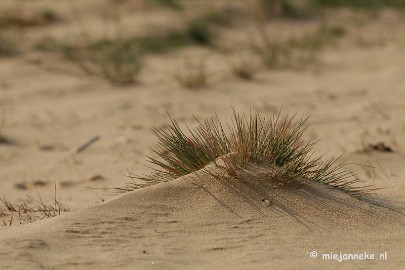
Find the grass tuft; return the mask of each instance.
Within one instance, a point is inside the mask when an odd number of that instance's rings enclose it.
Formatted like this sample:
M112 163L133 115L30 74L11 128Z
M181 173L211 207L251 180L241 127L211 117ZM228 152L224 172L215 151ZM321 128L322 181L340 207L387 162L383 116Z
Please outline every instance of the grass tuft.
M176 80L182 87L190 89L196 89L201 88L207 86L208 82L206 69L205 67L205 63L202 59L198 61L187 58L185 59L182 67L178 69L174 76Z
M55 217L61 215L61 212L66 212L70 210L58 201L55 201L55 204L51 205L46 204L39 200L36 200L31 197L29 199L30 202L24 201L20 203L12 203L5 198L0 198L0 217L5 216L12 216L7 220L3 220L3 226L11 226L13 223L13 217L17 216L16 220L21 224L29 222L32 222L46 218Z
M0 13L0 27L6 28L9 27L34 27L50 25L58 22L63 21L58 14L51 10L44 10L40 12L35 13L21 10L17 10L13 12Z
M9 57L14 56L20 53L18 49L17 50L17 45L15 41L15 38L11 37L11 35L2 33L0 28L0 57Z
M274 16L278 16L287 18L292 19L303 19L309 17L309 11L302 8L292 1L286 0L258 0L258 4L261 9L266 17L273 18Z
M13 221L16 220L21 224L35 221L58 216L63 212L69 211L69 209L60 203L56 198L56 185L55 183L54 198L53 203L48 204L44 203L38 191L37 190L38 200L28 195L28 200L24 200L20 203L11 203L6 197L0 198L0 217L7 217L10 219L3 219L2 221L4 226L13 226ZM14 220L14 216L18 217Z
M178 2L180 1L172 0L153 0L155 3L167 8L177 11L181 11L185 8Z
M267 33L264 30L260 31L261 35L261 43L253 44L252 48L255 53L260 56L265 66L269 68L273 68L286 67L304 63L306 64L315 60L319 52L327 45L331 44L341 37L345 35L345 29L341 27L328 27L325 23L321 23L316 31L298 38L293 38L283 41L276 41L270 40Z
M203 19L198 18L188 22L186 26L186 35L193 41L197 44L202 45L209 45L211 44L213 35L210 28L208 21Z
M198 127L192 130L187 127L187 134L181 128L177 121L171 118L171 125L166 129L154 129L153 131L159 140L158 149L154 150L158 158L149 157L149 161L158 168L148 176L135 176L145 182L141 184L130 184L121 190L127 191L170 180L198 171L211 163L216 164L227 175L236 179L246 170L253 167L260 168L260 172L265 172L267 181L274 186L291 185L299 184L303 181L311 181L324 184L356 196L360 197L374 190L371 186L357 187L358 179L353 173L344 170L345 162L340 162L338 158L332 158L326 161L322 161L322 157L313 157L313 148L316 142L302 140L302 136L308 127L307 118L301 118L296 124L293 117L277 115L269 119L263 118L257 113L248 116L238 113L234 110L232 123L226 130L218 118L208 118L199 123Z
M315 6L331 8L343 7L347 7L366 10L374 10L384 8L405 8L405 1L401 0L312 0L312 2Z
M249 81L253 80L258 70L258 66L255 62L253 56L239 55L241 56L234 57L230 57L227 59L230 70L233 75L238 78Z
M84 71L89 74L103 77L115 84L119 84L123 85L136 83L143 64L143 56L140 50L130 42L119 39L97 43L89 43L82 46L76 46L67 44L63 44L60 48L66 58L79 66ZM42 45L42 48L49 49L55 48L55 44L50 43L48 48Z

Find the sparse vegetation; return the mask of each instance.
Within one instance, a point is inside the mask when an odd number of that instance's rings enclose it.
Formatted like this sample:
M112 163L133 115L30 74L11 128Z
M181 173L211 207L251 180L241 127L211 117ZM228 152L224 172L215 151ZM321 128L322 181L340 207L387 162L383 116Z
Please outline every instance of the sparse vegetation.
M3 226L12 226L14 221L20 224L30 222L32 222L46 218L54 217L59 215L63 212L69 211L69 209L64 206L59 202L57 200L55 205L48 205L38 200L29 197L28 201L24 201L20 203L13 203L9 202L6 198L0 198L0 216L9 216L8 219L3 220Z
M45 10L36 13L19 10L0 14L0 26L4 28L7 27L33 27L47 25L52 24L58 22L62 20L58 14L51 10Z
M329 7L327 8L346 7L362 9L368 9L395 8L404 8L405 6L405 1L401 0L312 0L312 3L317 6L324 7L322 8Z
M192 40L198 44L204 45L208 45L211 44L212 36L213 35L210 28L209 24L206 20L198 18L190 21L186 24L186 29L185 31L187 36L189 36L191 40Z
M94 41L88 39L80 44L74 44L56 41L49 37L42 40L36 45L37 49L44 51L61 51L65 57L75 63L88 74L101 76L116 84L130 84L136 82L141 70L144 56L150 54L164 53L173 50L195 45L215 47L218 43L216 41L216 26L229 25L236 11L229 7L215 8L208 8L191 17L186 7L178 0L153 0L154 3L175 10L183 19L183 25L178 29L167 30L150 35L106 38ZM333 6L335 1L308 0L301 3L291 0L256 0L252 5L246 4L246 8L250 10L250 18L255 24L258 35L258 41L251 40L251 47L254 53L258 55L267 68L301 67L316 60L319 53L324 47L333 43L336 39L345 35L346 30L340 26L329 26L324 13L313 13L315 7L322 7ZM320 21L318 29L299 36L279 38L267 31L268 19L277 16L289 18L314 18ZM186 88L196 88L206 85L206 73L200 65L186 63L190 71L180 71L176 76L177 81ZM247 80L251 80L257 68L250 64L250 60L243 59L236 61L231 61L231 71L236 77ZM52 13L42 17L52 18ZM316 11L323 12L323 8Z
M258 4L260 8L266 17L272 18L277 16L294 19L301 19L309 17L310 13L309 10L304 8L297 5L292 1L286 0L258 0Z
M119 43L117 44L110 44L99 49L84 48L76 50L71 47L66 50L65 53L66 58L77 64L86 72L93 75L100 75L106 78L110 81L117 84L130 84L136 82L137 78L142 67L142 56L139 51L130 46L128 47Z
M284 0L257 0L258 5L266 17L273 18L277 16L294 19L309 18L319 13L320 9L329 8L340 8L344 7L362 10L378 10L384 8L405 8L405 2L402 0L327 0L308 0L304 1Z
M143 55L140 49L126 39L121 38L98 41L96 42L86 41L81 44L75 45L71 43L65 43L59 42L52 38L47 37L36 44L35 48L42 51L61 52L65 58L76 64L84 71L89 74L103 77L116 84L130 84L135 83L142 68L143 60Z
M75 44L64 42L60 42L50 37L46 37L39 41L35 46L37 50L49 52L61 52L65 58L77 64L83 70L87 73L93 75L100 75L117 84L128 84L136 82L139 73L142 67L142 59L145 54L156 53L162 53L172 49L180 48L192 45L211 45L213 36L210 26L210 22L202 17L186 21L184 29L169 32L162 35L138 37L119 37L103 39L96 41L92 41L87 38L83 39L80 44ZM188 65L193 70L186 77L194 77L191 81L185 78L181 77L182 84L190 88L200 87L196 85L205 85L204 78L204 74L200 72L201 68L188 62Z
M285 67L302 63L307 63L314 60L318 52L323 48L345 34L345 30L340 27L329 27L325 24L321 23L317 30L313 33L308 34L298 38L292 38L285 41L272 41L264 30L260 30L261 42L253 45L253 49L262 59L265 66L272 68Z
M0 217L7 217L3 221L3 226L12 226L14 221L20 224L37 221L46 218L54 217L59 215L63 212L69 211L69 209L60 203L56 198L56 183L55 185L55 191L53 203L47 204L43 202L42 198L38 192L38 199L28 196L27 200L24 200L20 203L12 203L4 197L0 199Z
M195 89L204 87L208 84L206 68L205 67L205 62L201 59L198 61L188 58L184 60L183 66L180 67L174 75L174 77L180 85L186 88L191 89Z
M44 37L39 41L35 44L34 49L45 52L55 52L62 51L69 45L65 44L64 44L49 36L45 36L47 37Z
M178 11L180 11L184 9L182 5L176 0L153 0L153 2L154 2L164 7L165 7Z
M173 31L173 32L160 36L148 36L137 38L132 41L139 46L140 50L146 53L163 53L174 49L178 49L187 46L190 42L185 35L183 35L180 33Z
M361 147L357 152L360 153L368 154L372 152L392 153L394 152L394 151L391 146L390 146L383 142L373 143L365 144L367 143L362 142Z
M20 10L13 12L4 12L0 14L0 57L6 57L18 55L20 51L18 47L18 41L19 41L16 37L15 29L18 29L28 27L41 26L51 24L60 21L61 19L56 13L50 10L45 10L37 13L25 12Z
M232 73L232 74L238 78L245 80L253 80L255 75L258 70L258 65L256 64L252 55L247 55L245 56L241 56L229 57L228 60L229 66Z
M146 53L156 53L165 52L171 49L181 48L194 45L208 46L213 45L213 41L215 37L215 33L213 30L213 26L225 26L230 24L231 19L228 10L215 10L213 11L206 12L199 16L184 20L183 28L170 31L161 35L132 38L131 41L138 46Z
M371 187L356 187L357 177L351 173L344 170L344 162L337 163L338 159L332 158L327 161L322 161L321 157L313 158L313 150L314 142L302 140L302 136L308 126L303 118L295 125L293 117L278 115L270 119L261 118L258 113L248 116L238 114L234 110L233 125L228 127L228 133L218 118L205 119L203 123L199 122L199 126L192 130L188 129L188 135L183 131L175 120L171 119L172 123L167 129L155 129L154 133L159 138L159 147L155 152L159 158L149 157L149 161L158 167L152 174L145 176L133 176L146 182L142 184L130 184L121 190L131 190L149 185L168 181L197 171L212 163L222 170L218 177L226 177L237 178L245 170L256 166L260 172L265 173L265 179L270 182L272 186L297 185L306 180L331 186L345 192L359 197L371 191Z
M1 28L0 30L0 57L8 57L17 55L19 52L19 50L17 48L15 43L11 37L10 39L10 35L5 34L1 32Z

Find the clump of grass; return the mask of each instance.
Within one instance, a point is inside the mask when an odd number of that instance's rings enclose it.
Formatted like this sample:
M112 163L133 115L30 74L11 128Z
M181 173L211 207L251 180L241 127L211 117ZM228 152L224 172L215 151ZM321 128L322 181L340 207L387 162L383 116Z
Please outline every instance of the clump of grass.
M53 24L62 20L58 14L51 10L45 10L36 13L19 10L15 12L10 12L4 13L0 15L0 26L5 27L33 27Z
M284 67L301 63L307 63L314 60L319 52L326 46L334 42L338 38L342 37L345 33L344 27L330 27L323 23L321 23L316 31L298 38L293 38L283 41L273 41L268 37L266 32L260 30L261 36L261 42L257 43L252 46L254 52L258 54L267 68L275 68Z
M247 81L253 80L258 70L258 67L254 60L252 56L248 56L242 56L231 58L231 56L228 60L229 66L231 71L234 76L243 80L249 80Z
M171 49L180 48L193 45L208 46L213 45L213 41L215 37L215 33L213 30L213 26L225 26L230 24L230 17L228 13L232 11L222 10L218 11L214 11L206 12L201 15L185 20L181 29L173 30L160 35L142 37L131 39L136 44L145 52L164 52Z
M62 20L60 16L58 14L51 10L45 10L40 13L40 17L43 18L44 21L49 24L50 23L58 22Z
M212 41L214 36L209 23L203 19L198 18L185 22L184 28L182 29L170 31L161 35L156 35L132 38L127 39L128 42L131 42L140 49L143 53L163 53L174 49L178 49L183 48L189 46L196 45L207 46L212 45Z
M207 74L205 66L205 62L201 59L198 61L189 58L185 59L182 67L180 67L174 75L174 77L179 84L184 87L190 89L196 89L204 87L208 84Z
M0 28L0 57L9 57L14 56L20 53L19 49L18 51L17 45L14 39L9 35L2 32Z
M284 66L286 62L290 59L290 47L286 46L281 42L275 41L265 41L264 43L258 44L253 44L252 48L254 52L258 54L262 60L264 65L269 68L276 68Z
M164 53L171 50L176 49L182 48L186 46L191 44L190 40L182 33L177 31L173 31L163 35L153 36L146 36L133 39L134 44L136 44L142 52L147 53Z
M332 8L341 7L347 7L359 9L363 9L372 10L384 8L405 8L405 1L401 0L312 0L312 2L315 6Z
M143 66L143 60L144 52L141 47L136 44L133 39L117 38L105 39L97 41L92 41L87 38L83 38L82 42L78 44L58 41L51 37L45 37L35 45L35 49L46 52L59 52L68 60L79 66L82 70L88 74L102 77L115 84L123 85L136 83Z
M206 46L211 45L214 36L211 27L211 23L204 17L199 17L185 21L183 28L169 31L162 34L144 36L136 37L120 38L120 40L114 39L103 39L89 44L89 47L96 49L113 45L113 43L119 43L121 47L131 47L136 48L144 53L161 53L176 49L182 48L193 45L199 45Z
M149 185L172 180L197 171L203 168L208 164L214 164L233 179L237 179L243 171L252 167L260 167L262 172L266 172L265 180L269 182L274 186L298 185L304 181L310 181L326 185L359 197L371 191L372 187L360 187L355 185L358 181L357 177L352 173L344 170L344 162L339 162L337 157L323 162L322 157L313 157L313 148L316 142L306 141L301 138L308 127L306 123L307 118L301 118L299 122L294 124L294 117L277 115L269 119L260 117L258 113L248 116L234 112L232 125L226 130L218 118L208 118L199 123L198 127L192 130L187 127L188 135L181 128L177 121L171 118L171 125L166 129L154 129L154 133L159 140L158 149L154 150L158 158L149 157L149 161L158 168L148 176L134 176L146 182L142 184L131 184L120 190L131 190ZM218 176L223 178L224 174Z
M116 84L130 84L135 83L142 68L143 61L142 63L143 56L140 50L130 42L126 42L126 40L117 39L102 43L89 43L82 46L75 46L67 44L62 45L61 49L66 58L79 66L84 71L89 74L103 77Z
M46 52L54 52L63 51L69 45L65 44L65 45L58 41L54 38L50 36L45 36L34 45L34 49L39 51Z
M25 200L20 203L12 203L4 197L0 199L0 217L5 216L12 216L7 220L3 220L4 226L10 226L13 224L14 216L18 214L17 219L20 224L28 222L32 222L46 218L54 217L59 215L63 212L69 211L69 209L60 203L56 198L56 183L55 185L54 200L52 204L48 204L44 203L39 193L38 193L38 200L28 195L28 200Z
M260 56L264 65L269 68L276 68L285 67L298 64L302 62L307 63L315 59L318 52L325 46L346 33L342 27L329 27L327 21L324 17L320 22L317 30L313 32L297 38L291 38L284 40L277 40L271 37L271 33L267 29L267 24L266 13L268 9L273 13L280 9L285 5L289 6L291 4L287 1L281 0L263 0L255 5L247 5L250 11L255 27L255 29L258 35L258 40L252 44L253 51ZM262 8L263 5L268 6L266 9Z
M142 67L142 61L140 52L136 50L129 48L127 49L118 47L112 47L108 48L100 53L101 54L95 56L92 60L97 65L101 67L101 74L109 80L114 83L121 84L128 84L135 83L140 72Z
M310 15L309 14L308 10L305 10L294 3L293 2L295 1L283 0L259 0L258 3L259 6L267 17L281 16L282 17L294 19L301 19L306 18Z
M210 24L215 26L219 26L226 27L231 26L235 18L239 18L244 15L239 11L238 10L231 7L225 7L221 9L214 9L216 8L208 9L200 18L207 21Z
M164 7L169 8L176 11L182 11L184 8L179 1L175 0L154 0L152 1Z
M17 220L20 223L32 222L46 218L54 217L59 215L63 212L69 211L69 209L57 201L54 205L48 205L39 200L36 200L30 197L30 202L24 201L20 203L12 203L5 198L0 198L0 216L12 216L7 220L3 220L3 226L11 226L14 220ZM14 216L18 218L14 219Z
M188 37L192 40L198 44L203 45L209 45L211 44L213 35L208 21L201 18L197 18L187 22L185 32Z

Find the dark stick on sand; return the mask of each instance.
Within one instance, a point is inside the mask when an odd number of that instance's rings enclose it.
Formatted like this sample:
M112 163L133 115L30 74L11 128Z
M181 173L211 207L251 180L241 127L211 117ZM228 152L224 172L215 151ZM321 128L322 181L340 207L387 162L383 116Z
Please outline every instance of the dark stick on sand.
M101 138L100 135L95 135L91 137L86 141L86 142L82 144L78 147L76 149L74 152L77 154L83 151L87 148L92 144Z

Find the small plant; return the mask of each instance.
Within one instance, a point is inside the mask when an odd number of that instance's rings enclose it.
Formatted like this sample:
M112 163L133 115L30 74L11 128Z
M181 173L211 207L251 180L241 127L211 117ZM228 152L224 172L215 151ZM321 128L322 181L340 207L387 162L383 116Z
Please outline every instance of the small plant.
M13 221L17 221L21 224L23 223L32 222L46 218L54 217L59 215L63 212L69 211L69 209L60 203L56 198L56 183L55 186L55 194L54 200L52 204L45 204L38 192L38 199L33 198L28 195L28 200L24 200L23 202L19 203L12 203L4 197L0 199L0 217L5 216L12 216L7 220L3 220L3 226L12 226ZM17 218L13 217L17 216Z
M133 39L134 44L136 44L139 48L139 50L146 54L149 53L153 54L160 53L164 53L176 49L182 48L187 46L191 44L187 37L179 31L173 31L166 34L154 36L148 36L136 38Z
M0 118L0 144L13 144L13 141L8 138L4 133L4 129L6 121L4 114L2 114Z
M295 6L288 1L282 0L262 0L255 4L246 6L250 11L258 37L258 41L252 43L252 48L254 52L260 56L265 66L269 68L276 68L285 67L302 63L306 64L310 61L314 60L317 52L336 38L343 36L345 33L344 29L340 27L329 27L327 22L324 18L319 24L319 28L314 32L297 38L289 38L282 40L276 39L272 37L267 28L266 10L276 14L278 9L284 12L291 9Z
M298 38L293 38L283 41L271 41L264 30L260 31L262 33L261 42L252 46L253 50L262 58L264 64L269 68L274 68L285 67L302 63L307 63L313 61L316 57L317 53L326 46L345 34L345 30L340 27L328 27L325 23L321 23L316 31Z
M262 9L257 4L252 6L247 6L250 10L253 21L258 35L259 41L252 44L252 48L254 52L258 54L262 59L264 65L270 68L280 67L289 57L290 53L289 48L282 43L278 41L271 39L266 27L267 24L265 16Z
M300 19L308 17L308 12L304 10L299 8L295 3L292 3L295 1L283 0L258 0L258 4L259 6L263 11L266 16L271 17L278 16L295 19Z
M198 44L203 45L210 45L212 41L212 34L209 23L206 20L199 18L187 22L185 31L187 36L193 41Z
M53 24L53 23L61 21L61 19L58 14L51 10L44 10L40 12L35 13L21 10L16 11L4 13L0 15L0 26L7 27L34 27Z
M270 119L261 118L258 113L248 116L238 114L234 110L233 124L226 130L218 118L205 119L198 127L192 130L188 129L188 135L183 131L175 120L171 119L171 125L166 129L154 129L154 133L159 139L159 148L154 151L159 158L149 157L149 161L158 167L152 174L144 176L133 176L146 182L142 184L130 184L121 190L127 191L153 184L172 180L197 171L209 164L213 164L220 169L220 173L207 172L221 179L225 178L238 179L247 170L255 168L255 172L263 175L264 183L256 183L274 187L285 186L297 186L308 181L323 184L360 198L374 189L369 186L361 187L354 185L359 181L354 174L344 170L344 162L337 163L338 159L332 158L323 162L321 157L313 158L313 148L315 142L302 140L302 136L308 126L305 119L301 119L298 123L294 124L294 118L292 117L278 115Z
M154 0L152 1L164 7L166 7L172 9L176 11L182 11L184 9L182 5L176 0Z
M67 47L69 47L68 44L64 44L58 41L54 38L49 36L45 36L34 45L34 49L39 51L46 52L56 52L66 50Z
M235 18L239 18L241 15L239 11L238 10L231 7L226 7L219 9L212 7L208 7L207 9L200 18L206 21L210 24L214 26L218 26L225 27L231 26Z
M132 43L125 40L116 39L114 40L109 40L103 43L88 43L81 47L69 45L62 46L63 52L66 58L80 66L82 70L90 74L104 77L113 83L118 84L131 84L136 82L142 67L142 53Z
M252 45L253 52L257 53L261 58L265 66L269 68L277 68L285 66L289 62L290 58L291 52L290 48L285 44L281 42L271 41L266 40L261 44L256 44Z
M59 202L57 200L56 205L47 205L41 201L35 200L31 203L24 201L21 203L13 203L9 202L6 198L0 198L0 216L7 216L11 215L10 220L3 220L3 226L10 226L13 224L13 220L16 221L16 220L20 223L32 222L46 218L54 217L59 215L63 212L69 211L69 209L64 206ZM34 200L31 197L30 200ZM17 214L17 218L13 218L16 216Z
M40 11L39 16L48 24L61 21L62 20L59 16L58 14L51 10L45 10L41 12Z
M369 9L367 10L386 8L405 8L405 1L401 0L312 0L312 2L315 6L331 8L342 7L348 7L360 9Z
M243 80L253 80L256 73L258 69L258 67L254 60L252 56L248 56L242 56L231 58L231 56L228 60L231 72L237 77Z
M184 60L184 64L177 72L174 77L180 85L184 87L189 89L193 89L205 87L208 83L206 70L205 67L205 62L202 60L198 61L194 61L189 58Z
M17 49L17 45L14 39L9 35L1 32L1 28L0 31L0 57L10 57L19 54L19 50Z
M95 62L101 66L101 73L109 80L114 83L121 84L131 84L136 82L142 66L141 54L139 52L132 50L126 51L119 48L113 48L107 51L104 55L99 56L98 60Z
M379 141L381 142L373 143L369 143L367 144L364 142L361 143L361 145L360 149L356 152L360 153L369 154L372 152L378 152L389 153L393 153L394 151L391 146L386 144L386 143Z

